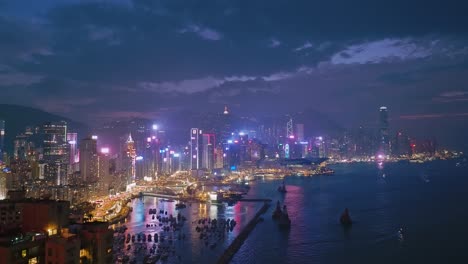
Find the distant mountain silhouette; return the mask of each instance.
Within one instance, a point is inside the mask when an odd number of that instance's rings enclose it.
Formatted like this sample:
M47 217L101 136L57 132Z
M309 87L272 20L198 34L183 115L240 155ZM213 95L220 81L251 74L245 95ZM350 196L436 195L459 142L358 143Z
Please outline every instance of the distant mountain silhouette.
M335 135L343 133L345 130L345 128L322 112L320 112L312 108L308 108L303 111L292 115L294 123L303 123L304 125L305 135L308 136L331 135Z
M11 154L13 147L13 141L17 135L24 132L26 127L33 127L40 126L47 122L52 122L63 121L67 122L69 130L72 130L78 132L80 138L85 135L79 133L84 133L87 131L87 127L83 124L61 116L53 114L34 108L16 105L0 104L0 120L5 120L5 142L6 150Z

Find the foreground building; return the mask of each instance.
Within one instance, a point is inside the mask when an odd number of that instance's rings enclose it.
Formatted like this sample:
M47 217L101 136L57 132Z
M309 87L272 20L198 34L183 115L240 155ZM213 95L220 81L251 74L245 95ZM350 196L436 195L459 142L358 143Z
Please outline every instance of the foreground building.
M67 201L60 201L45 199L30 199L25 197L25 191L9 191L6 200L0 200L0 264L33 264L46 263L69 264L88 263L99 264L112 263L112 255L113 233L107 222L93 222L69 225L70 203Z

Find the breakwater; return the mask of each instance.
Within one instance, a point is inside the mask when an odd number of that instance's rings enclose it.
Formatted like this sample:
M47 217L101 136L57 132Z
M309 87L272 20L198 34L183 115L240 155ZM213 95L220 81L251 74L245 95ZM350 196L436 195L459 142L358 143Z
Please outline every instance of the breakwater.
M262 221L260 216L265 213L270 206L269 202L265 201L263 205L256 214L249 222L240 233L223 253L216 263L221 264L225 264L229 263L236 253L240 248L249 235L260 221Z

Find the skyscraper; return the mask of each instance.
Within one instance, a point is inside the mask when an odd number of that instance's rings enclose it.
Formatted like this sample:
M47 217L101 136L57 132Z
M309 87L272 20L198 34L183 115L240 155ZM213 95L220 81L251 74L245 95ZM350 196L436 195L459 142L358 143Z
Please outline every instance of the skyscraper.
M3 161L4 147L5 128L5 122L4 120L0 120L0 161Z
M45 171L45 180L50 183L59 185L66 184L67 169L68 163L68 155L67 150L68 148L66 139L67 129L67 124L64 120L60 122L52 123L47 123L43 125L43 151L44 151L43 155L44 163L46 164Z
M67 141L69 148L69 161L68 165L69 165L68 169L68 173L74 173L75 169L75 165L79 160L78 154L77 151L77 142L78 138L77 137L77 133L67 133Z
M136 154L135 143L130 133L128 138L126 142L126 151L128 163L127 166L128 166L129 178L129 182L134 182L136 178Z
M386 155L390 154L389 151L389 134L388 130L389 126L388 117L388 111L387 107L383 106L381 106L379 112L379 142L380 144L379 151L384 152L382 153Z
M98 165L97 150L97 136L92 136L81 140L79 148L80 150L80 156L79 160L80 160L79 164L81 177L82 182L87 183L92 183L97 181Z
M202 159L201 168L203 169L212 170L214 167L214 154L215 148L214 150L215 144L215 135L213 134L203 134L202 137L202 146L201 151Z
M190 136L191 140L190 142L191 166L190 165L191 170L199 170L200 168L200 161L201 161L199 145L199 135L203 132L197 128L192 128L190 132Z
M300 142L304 140L304 124L296 124L296 138L297 142Z

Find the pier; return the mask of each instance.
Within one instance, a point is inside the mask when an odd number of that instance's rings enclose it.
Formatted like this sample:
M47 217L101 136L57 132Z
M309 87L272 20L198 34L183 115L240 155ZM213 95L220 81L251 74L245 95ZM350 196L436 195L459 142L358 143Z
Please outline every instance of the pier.
M216 263L221 264L226 264L230 262L236 253L240 248L249 235L253 230L257 224L260 220L260 216L265 213L270 206L269 199L246 199L248 200L265 201L263 205L256 214L244 228L240 233L223 253Z
M175 199L179 199L179 196L175 195L163 194L155 193L145 192L141 192L137 197L149 196L153 197L164 198Z
M271 199L259 198L243 198L238 201L247 202L264 202L268 203L273 201Z

